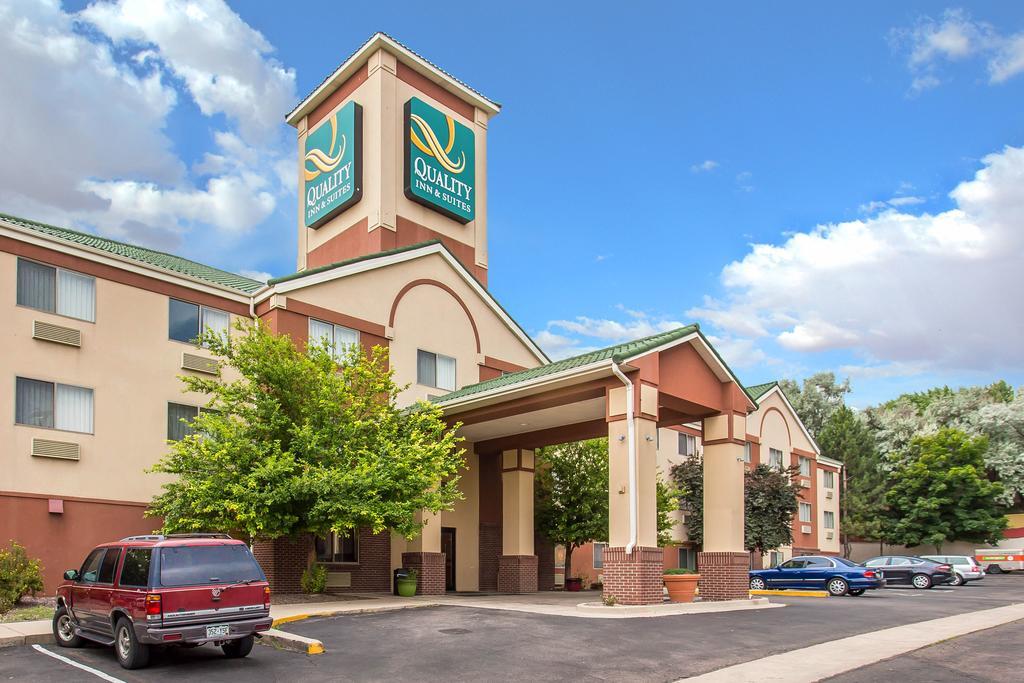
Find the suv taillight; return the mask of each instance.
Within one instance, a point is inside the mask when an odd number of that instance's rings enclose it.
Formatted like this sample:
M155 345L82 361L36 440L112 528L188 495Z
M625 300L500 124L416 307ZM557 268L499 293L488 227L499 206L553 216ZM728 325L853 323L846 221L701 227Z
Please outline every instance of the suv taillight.
M264 606L268 608L270 607L271 599L271 590L269 586L265 586L264 589L263 596Z
M149 616L160 616L162 613L162 602L160 594L147 594L145 599L146 615Z

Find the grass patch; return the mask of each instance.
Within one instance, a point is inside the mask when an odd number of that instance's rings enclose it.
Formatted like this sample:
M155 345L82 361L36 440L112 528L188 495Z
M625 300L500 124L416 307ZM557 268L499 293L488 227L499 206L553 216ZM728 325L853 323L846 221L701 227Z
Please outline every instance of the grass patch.
M46 605L34 605L30 606L17 606L6 613L0 615L0 623L7 623L38 620L45 619L52 619L54 612L54 608Z

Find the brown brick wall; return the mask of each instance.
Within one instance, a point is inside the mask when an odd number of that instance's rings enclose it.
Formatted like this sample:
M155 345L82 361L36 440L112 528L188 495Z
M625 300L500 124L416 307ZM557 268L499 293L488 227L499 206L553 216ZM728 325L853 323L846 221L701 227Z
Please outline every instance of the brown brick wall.
M700 574L699 590L702 601L714 601L744 599L749 596L748 574L750 563L750 554L745 552L700 552L698 556L698 570Z
M313 538L308 533L295 536L278 538L271 541L259 541L254 544L254 555L267 576L272 591L283 593L294 593L301 592L301 577L313 556Z
M347 572L351 574L351 588L333 588L331 592L391 592L391 534L387 530L375 535L369 527L359 529L357 557L358 564L344 564L324 563L329 572Z
M443 595L445 591L445 571L444 554L439 552L407 552L402 554L403 567L417 570L418 576L416 595Z
M537 592L538 566L538 557L534 555L502 555L499 560L498 587L498 592L516 594Z
M550 540L539 534L535 534L535 552L538 558L538 572L537 587L539 591L551 591L555 589L555 560L554 545Z
M663 602L663 553L662 548L636 547L632 554L627 555L624 547L606 547L603 554L603 597L614 597L617 603L626 605L659 604Z
M479 587L481 591L498 591L498 584L499 559L502 549L502 529L500 524L488 522L481 522L479 534Z

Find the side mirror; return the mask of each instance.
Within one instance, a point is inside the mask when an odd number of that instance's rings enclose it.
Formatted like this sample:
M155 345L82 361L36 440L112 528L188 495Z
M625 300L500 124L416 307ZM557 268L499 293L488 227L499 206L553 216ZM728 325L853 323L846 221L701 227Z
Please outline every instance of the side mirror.
M77 581L79 577L78 570L73 569L69 569L64 572L64 579L70 581Z

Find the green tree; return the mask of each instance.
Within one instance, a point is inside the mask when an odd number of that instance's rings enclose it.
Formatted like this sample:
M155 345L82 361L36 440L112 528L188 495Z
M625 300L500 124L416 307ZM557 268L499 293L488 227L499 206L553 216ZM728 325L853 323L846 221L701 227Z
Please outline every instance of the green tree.
M802 387L792 380L780 380L779 385L793 406L804 425L813 436L817 436L833 413L845 404L845 395L851 391L849 378L838 384L833 372L820 372L804 380Z
M600 438L538 449L535 485L535 527L553 543L564 545L566 576L570 575L572 554L575 549L589 542L607 540L609 524L609 480L607 439Z
M782 472L761 464L744 473L745 512L744 543L746 550L762 553L791 543L793 517L798 509L800 487L796 480L800 468L794 467ZM699 458L690 458L672 468L672 477L676 485L681 508L688 514L687 526L689 539L699 545L703 539L703 461Z
M945 428L932 435L914 437L905 452L890 456L897 461L889 477L890 485L885 497L889 508L887 536L891 541L909 546L927 544L933 545L939 553L945 541L960 540L990 542L998 539L1007 524L999 498L1002 493L1001 483L989 481L985 475L984 455L987 445L985 437L971 438L960 431Z
M416 512L450 509L459 498L459 469L464 463L455 426L446 425L440 409L423 402L402 410L395 405L400 388L394 383L386 349L378 347L368 354L356 346L347 350L339 366L328 347L314 344L303 352L286 336L274 336L261 323L239 322L234 335L205 334L202 340L233 378L184 376L185 389L210 396L208 407L192 422L193 434L171 444L170 452L151 471L174 476L152 502L147 514L162 517L165 532L213 531L244 532L252 538L271 538L305 532L319 534L367 525L376 533L389 528L410 538L421 530Z
M843 471L840 476L841 496L841 514L840 529L842 534L845 556L849 557L851 551L850 537L873 541L883 540L885 507L884 498L886 475L880 465L880 457L875 447L874 438L863 417L846 406L842 406L831 416L818 436L817 441L823 455L843 463Z

